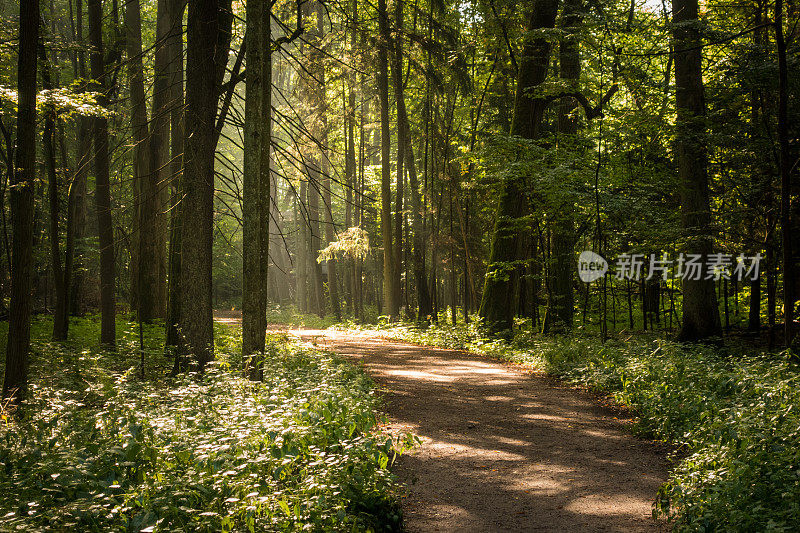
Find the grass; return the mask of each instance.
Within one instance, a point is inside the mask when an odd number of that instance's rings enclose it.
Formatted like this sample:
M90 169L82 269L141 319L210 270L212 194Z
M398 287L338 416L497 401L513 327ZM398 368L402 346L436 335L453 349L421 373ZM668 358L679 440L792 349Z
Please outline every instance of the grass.
M286 337L270 336L263 383L242 379L239 330L217 325L216 330L218 360L202 375L190 374L167 380L171 361L163 355L161 328L157 324L147 329L146 380L138 379L138 330L134 323L118 321L119 349L115 354L89 347L97 345L98 323L92 318L73 320L69 342L62 344L48 342L51 321L41 316L34 321L31 396L18 423L4 417L0 438L0 530L61 531L397 531L403 522L389 465L411 442L411 438L393 439L380 432L376 409L378 402L371 380L360 370L329 353L316 351Z
M800 531L800 375L797 364L783 354L749 354L743 349L678 344L653 335L632 335L610 339L602 344L597 336L583 335L548 337L522 332L509 341L487 339L475 322L456 326L442 325L420 328L413 324L383 325L384 335L417 343L466 350L540 369L569 381L611 394L620 402L630 407L637 416L636 431L645 436L677 444L679 448L670 477L655 497L654 512L669 518L676 531Z

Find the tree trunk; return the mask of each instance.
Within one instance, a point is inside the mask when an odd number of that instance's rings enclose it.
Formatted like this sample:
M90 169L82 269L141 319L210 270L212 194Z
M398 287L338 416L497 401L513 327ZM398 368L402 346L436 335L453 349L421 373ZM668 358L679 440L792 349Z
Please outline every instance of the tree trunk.
M55 106L49 104L45 109L45 123L43 135L43 149L48 182L49 210L49 236L55 295L55 300L52 335L53 341L63 341L67 339L68 329L67 296L64 274L62 267L59 240L59 188L56 168L55 135L57 116ZM51 68L43 44L39 44L40 59L42 63L42 85L44 90L50 90L54 89L51 74Z
M675 55L676 105L677 116L676 125L675 156L680 185L682 227L688 233L687 252L702 255L704 260L712 251L712 237L709 231L711 220L705 142L705 110L702 74L702 49L700 36L696 26L698 18L698 0L673 0L673 35ZM684 341L694 341L713 336L721 336L721 324L713 280L693 280L685 279L683 283L683 317L678 339Z
M269 179L269 169L262 169L262 151L269 140L266 129L269 115L266 105L265 93L270 84L270 79L263 79L265 57L268 53L269 7L265 0L248 0L246 18L249 24L245 33L247 41L246 56L247 66L244 131L244 162L242 196L243 256L242 341L243 356L247 357L264 351L266 324L266 295L262 294L261 265L264 254L262 248L262 233L267 229L262 226L265 204L262 194L262 179ZM251 379L257 377L258 369L257 358L250 358L246 362Z
M184 114L183 105L184 101L183 82L183 29L182 25L184 5L183 0L168 0L168 7L170 31L169 35L171 107L170 111L171 147L170 178L171 190L170 213L170 233L168 263L168 304L166 327L166 346L176 347L179 343L178 325L180 321L181 225L181 211L182 179L184 156Z
M401 281L403 238L403 211L405 151L408 142L406 129L400 123L398 117L397 124L396 189L395 194L394 229L393 276L392 284L393 296L398 306L402 300ZM391 69L398 116L399 116L399 102L397 98L403 91L403 80L401 46L403 19L403 0L395 0L395 19L396 29L394 33L393 46L390 46L392 62Z
M792 247L792 240L791 199L792 191L791 172L793 164L790 153L788 123L788 73L786 44L784 39L783 22L784 13L783 0L776 0L775 7L775 27L779 77L778 126L778 136L780 156L781 196L781 220L784 313L784 332L785 344L787 348L791 346L794 334L793 328L795 296L794 290L795 280L795 268Z
M317 104L320 110L321 135L319 137L322 146L321 163L321 169L323 180L323 203L325 226L325 243L333 242L335 238L329 162L328 139L328 127L327 118L328 108L327 103L324 62L318 62L319 97ZM328 292L331 310L337 321L341 321L341 307L339 299L337 268L337 261L332 258L327 261L328 281ZM316 6L317 20L317 31L319 35L319 42L321 46L324 34L324 8L321 2L317 2Z
M114 235L111 208L109 166L108 120L104 117L95 117L93 122L94 159L95 177L95 200L97 213L100 261L100 300L101 324L100 343L110 348L115 348L116 331L115 314L115 266ZM92 52L90 57L91 75L95 85L93 89L99 92L98 103L103 106L107 106L107 98L104 90L106 85L102 36L102 17L101 0L88 0L89 41L92 47Z
M388 83L388 48L390 40L386 0L378 0L378 22L379 26L377 82L380 105L381 144L380 157L381 163L381 229L383 249L383 285L384 313L389 315L393 321L397 318L399 310L399 302L396 297L394 286L395 270L393 256L393 250L391 200L390 169L390 133Z
M427 320L431 312L431 297L428 289L425 265L425 241L423 225L421 200L409 120L407 114L402 76L403 54L400 39L396 39L394 49L393 73L395 96L397 104L398 136L398 143L404 144L403 153L405 160L405 167L408 173L411 199L413 238L413 246L412 259L418 306L417 320ZM398 0L396 16L398 21L398 26L402 28L402 1Z
M128 57L128 72L131 112L131 124L134 142L133 175L134 212L131 236L130 287L130 300L131 310L136 310L143 321L147 322L151 319L152 299L148 295L139 295L139 288L146 290L154 280L152 273L152 259L148 252L148 246L153 236L152 218L153 214L149 213L153 191L151 191L148 126L142 55L141 22L139 0L127 0L124 12L126 53Z
M147 214L152 219L145 223L153 232L147 239L147 255L143 255L141 259L151 261L148 267L148 275L142 280L151 280L143 289L149 304L147 308L143 307L145 319L164 318L166 311L166 290L167 270L166 245L167 229L164 208L167 202L167 181L170 152L169 144L170 136L171 64L171 54L169 37L172 21L169 4L170 0L158 0L157 7L156 37L154 59L154 73L149 144L149 154L148 197L146 198Z
M496 333L505 330L511 330L513 322L516 269L514 262L518 260L522 231L517 228L518 220L524 213L527 205L527 181L523 175L507 179L501 186L482 300L479 313L490 332ZM511 134L528 139L536 139L539 135L540 126L546 103L545 99L529 97L528 93L546 80L551 46L547 38L541 37L526 41L521 55L514 106ZM558 4L558 0L534 0L529 15L529 32L554 27Z
M212 273L213 212L215 148L215 122L220 82L224 71L223 58L227 59L227 51L218 50L220 34L230 27L221 21L228 17L222 14L219 0L190 0L188 4L185 133L185 170L182 180L183 187L181 237L181 341L179 348L180 354L193 356L200 371L213 357Z
M308 230L308 226L303 213L303 208L307 194L307 181L301 181L300 188L300 196L296 200L295 216L296 230L296 265L295 269L296 299L296 306L301 313L308 311L307 278L307 274L308 268L307 264Z
M3 387L3 398L9 400L11 404L17 404L26 398L29 365L32 275L33 271L33 228L35 167L36 163L36 103L37 45L39 37L40 14L38 0L28 0L20 3L20 26L18 68L18 90L16 171L12 175L10 198L13 227L11 278L11 295L5 373Z
M574 305L573 284L575 233L573 212L575 208L573 200L569 199L556 211L553 223L552 247L553 268L549 269L551 274L550 285L552 298L548 303L547 316L551 319L550 328L563 331L571 329L573 325ZM563 37L559 44L560 77L569 86L577 89L581 70L579 30L583 17L581 0L566 0L561 18ZM575 98L562 98L559 106L558 129L560 140L572 145L579 126L575 113L578 103Z

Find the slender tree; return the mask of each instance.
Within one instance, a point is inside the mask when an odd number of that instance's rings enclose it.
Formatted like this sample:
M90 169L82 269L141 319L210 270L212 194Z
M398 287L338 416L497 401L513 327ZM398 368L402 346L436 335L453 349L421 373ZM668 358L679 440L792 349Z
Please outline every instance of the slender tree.
M394 280L396 276L393 245L392 214L390 172L390 138L388 76L388 51L390 36L386 0L378 0L378 23L379 27L377 80L380 111L380 139L381 179L381 229L383 248L383 285L384 313L396 320L399 313L399 302L395 289Z
M782 249L784 316L784 329L785 347L791 347L794 333L793 327L795 300L795 268L792 247L792 184L791 177L792 163L789 143L788 116L788 107L789 89L787 55L783 26L784 15L783 0L776 0L774 22L778 60L779 85L778 90L778 124L779 164L781 180L781 213Z
M181 177L183 173L184 147L184 111L183 32L182 23L185 4L183 0L169 0L167 4L168 9L169 27L168 41L170 57L169 61L170 113L170 183L171 197L169 207L170 219L168 261L168 295L165 345L175 348L179 343L180 303L181 211Z
M267 129L271 114L265 96L272 79L263 77L266 72L262 65L266 62L265 55L269 55L268 33L269 29L269 4L264 0L248 0L246 8L246 57L247 67L244 130L244 160L242 198L243 259L242 320L242 343L243 355L250 356L264 351L266 324L266 296L262 290L261 267L264 255L262 234L269 229L262 225L266 205L262 192L262 181L269 178L268 160L266 170L262 169L262 149L268 149L269 138ZM257 377L258 366L257 357L247 360L248 370L251 377Z
M552 255L553 265L550 271L548 308L545 318L544 330L566 331L572 327L574 310L573 282L574 246L575 239L574 216L575 205L572 196L567 192L561 206L555 210L553 219L552 242ZM560 77L571 90L577 90L581 71L579 29L583 17L581 0L565 0L561 18L562 38L559 44L559 57ZM574 97L563 97L559 104L558 129L560 139L568 145L573 145L579 122L574 112L579 105Z
M52 338L56 341L62 341L67 339L68 331L68 315L67 310L68 302L67 287L65 283L64 271L62 267L59 235L60 203L55 144L56 127L58 119L56 107L51 103L44 108L45 122L42 142L48 183L49 209L49 235L51 258L56 302L54 312ZM42 66L41 71L42 86L46 90L54 90L51 65L42 42L39 48Z
M116 345L115 298L115 271L114 232L111 208L109 165L108 120L103 116L93 118L92 131L94 151L95 190L99 243L100 267L100 296L101 326L100 343L112 348ZM89 40L92 47L90 58L91 74L94 85L93 89L98 92L98 103L103 106L107 105L106 87L102 31L102 9L101 0L87 0L89 31Z

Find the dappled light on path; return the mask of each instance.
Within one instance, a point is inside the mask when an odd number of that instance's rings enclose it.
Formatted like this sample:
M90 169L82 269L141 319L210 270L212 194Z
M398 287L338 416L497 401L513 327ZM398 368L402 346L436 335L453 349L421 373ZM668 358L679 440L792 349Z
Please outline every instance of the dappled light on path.
M631 436L620 414L598 404L589 393L566 386L555 380L479 356L457 351L415 346L381 339L368 334L350 335L344 332L303 330L290 332L323 347L360 360L377 382L385 398L391 431L411 431L423 438L423 445L400 459L395 470L407 487L403 503L408 531L494 532L499 531L668 531L666 524L652 519L652 503L660 484L668 477L664 448Z

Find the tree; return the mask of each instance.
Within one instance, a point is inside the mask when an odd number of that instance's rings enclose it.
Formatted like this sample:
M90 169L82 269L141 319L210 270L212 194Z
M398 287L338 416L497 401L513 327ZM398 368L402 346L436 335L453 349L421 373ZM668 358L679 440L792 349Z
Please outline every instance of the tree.
M183 0L168 0L169 33L168 38L170 58L169 63L171 97L170 102L170 149L171 153L170 172L171 195L169 212L170 218L168 260L168 294L165 346L177 347L179 343L180 304L181 244L181 178L183 173L184 153L184 111L183 32L182 27L183 13L185 4Z
M62 268L59 240L59 191L55 147L55 138L58 116L55 104L49 103L45 108L45 124L42 142L45 161L45 166L48 178L50 251L56 301L54 312L52 339L56 341L63 341L67 339L69 319L68 314L68 281ZM40 43L39 49L42 66L42 85L45 90L53 91L53 85L51 67L44 46Z
M242 347L244 357L264 352L266 325L266 305L267 297L262 277L262 266L266 261L267 255L262 234L269 229L262 224L268 214L269 192L269 156L271 109L268 95L271 87L271 68L268 63L269 49L270 8L266 0L247 0L246 58L247 66L244 130L244 159L242 201L243 262L242 319ZM251 378L257 377L258 365L256 357L247 362ZM263 157L263 151L267 151L267 157ZM265 181L267 197L264 196Z
M396 320L399 313L399 301L394 281L396 274L393 243L390 172L390 160L389 155L391 142L389 116L388 76L388 49L390 40L387 10L385 0L378 0L378 23L379 27L377 80L380 111L381 145L381 229L383 249L383 287L384 313Z
M231 16L229 0L225 5L225 0L190 0L188 4L185 127L185 170L182 178L181 269L180 279L181 301L181 342L179 349L182 355L192 355L201 370L213 357L212 272L213 211L215 146L215 121L219 96L219 87L224 71L229 49Z
M705 108L702 72L702 48L698 25L698 0L673 0L673 35L675 55L676 109L677 114L675 148L675 160L678 171L681 205L682 226L688 237L686 251L707 258L712 252L711 218L709 199L705 129ZM713 279L685 279L683 285L683 308L682 325L677 337L683 341L693 341L721 334L721 325Z
M95 178L95 199L97 215L100 259L100 298L101 324L100 343L110 348L114 348L116 343L116 330L115 271L114 232L111 209L108 131L108 122L106 116L98 116L93 119L92 129ZM102 11L101 0L87 0L89 31L89 40L92 47L90 58L91 75L94 82L93 89L99 92L97 100L101 106L106 107L109 102L104 91L106 87L102 31Z
M9 313L9 327L3 388L3 398L16 405L25 398L27 393L30 343L31 298L33 263L33 238L34 190L36 155L36 143L37 47L39 36L40 17L38 0L20 2L20 29L18 63L18 90L16 170L12 173L11 212L13 223L13 240L11 274L11 297Z
M131 308L139 311L139 316L144 322L148 322L152 316L152 301L149 288L156 281L153 272L153 261L149 247L153 234L152 222L154 217L152 195L153 197L149 152L149 140L147 105L144 84L144 72L142 56L142 47L140 5L138 0L128 0L125 5L124 15L129 88L130 92L130 119L134 139L133 158L133 185L134 207L131 250L130 278Z
M412 258L413 270L417 296L417 320L426 320L431 312L431 299L427 281L425 262L424 232L423 228L422 209L416 165L409 121L407 113L403 80L403 60L402 31L403 5L402 0L397 0L395 16L399 31L394 43L394 49L392 69L397 110L398 134L398 146L402 145L403 149L398 148L398 155L405 158L405 165L398 161L398 172L401 173L404 166L408 172L411 200L413 245ZM395 265L400 262L396 258ZM397 227L399 232L399 223Z
M785 344L786 348L791 347L794 333L793 326L795 300L795 270L792 240L792 189L791 172L793 164L791 158L789 142L788 120L788 76L787 53L783 27L784 14L783 0L776 0L775 7L775 18L774 22L778 60L779 85L778 92L778 125L779 165L781 180L781 217L782 245L783 253L782 260L784 289L783 293L784 301L784 328Z
M574 304L573 289L573 262L575 236L574 219L575 204L571 195L567 193L567 198L561 201L561 205L556 207L552 225L552 267L550 271L548 306L543 331L556 330L569 330L573 325ZM560 23L563 32L563 36L559 43L559 56L560 78L566 83L569 90L577 89L581 70L579 29L583 18L581 0L565 0ZM579 104L574 97L563 97L560 102L557 123L559 139L564 141L567 146L576 146L575 139L579 124L574 112Z
M495 333L511 329L515 310L517 280L516 261L520 258L521 236L524 230L520 226L520 217L524 214L527 202L526 175L514 175L507 178L501 185L482 299L479 313L489 331ZM542 118L547 102L544 98L530 96L530 92L546 80L551 48L550 42L541 36L526 39L520 58L511 134L526 139L535 139L539 137ZM554 28L558 5L558 0L534 0L530 7L528 31L532 33L543 28Z

